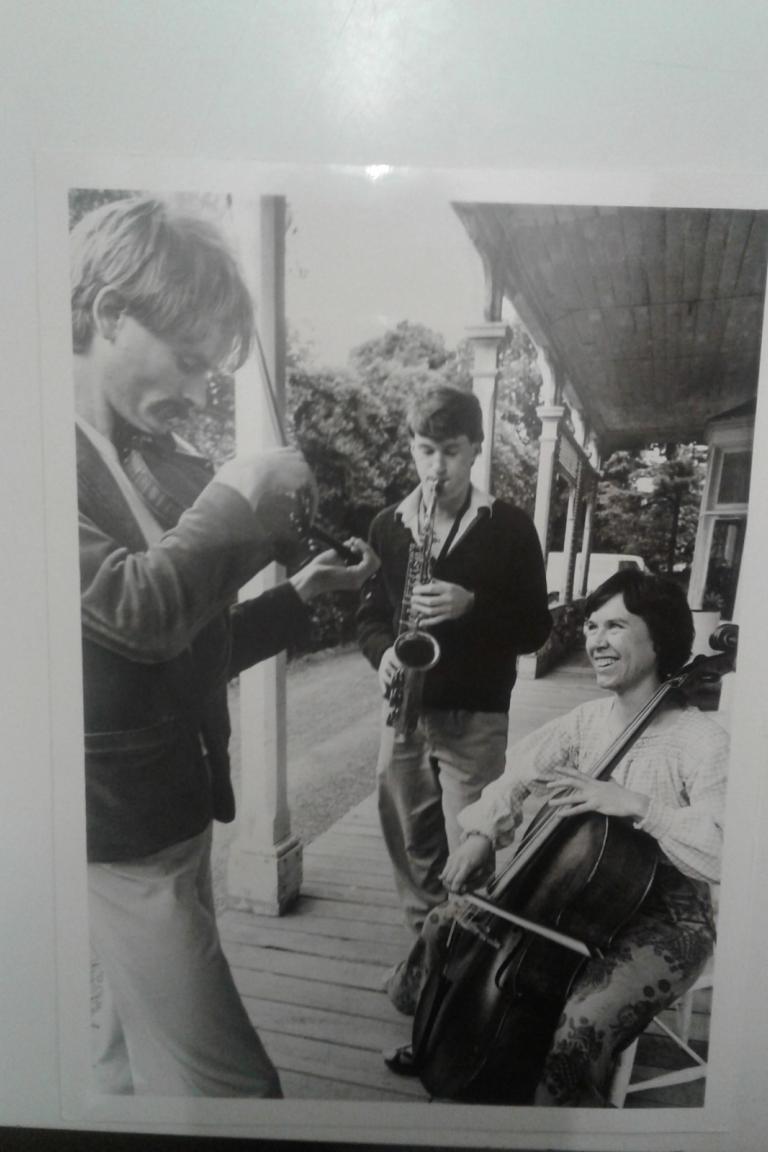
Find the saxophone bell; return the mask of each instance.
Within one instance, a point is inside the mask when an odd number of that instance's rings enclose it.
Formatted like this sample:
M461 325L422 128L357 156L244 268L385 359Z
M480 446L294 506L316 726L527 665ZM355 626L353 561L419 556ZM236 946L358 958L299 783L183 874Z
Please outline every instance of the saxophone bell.
M440 648L436 639L427 631L420 628L417 621L414 627L411 631L403 633L396 638L394 645L395 654L405 668L415 671L427 671L436 665L440 658Z

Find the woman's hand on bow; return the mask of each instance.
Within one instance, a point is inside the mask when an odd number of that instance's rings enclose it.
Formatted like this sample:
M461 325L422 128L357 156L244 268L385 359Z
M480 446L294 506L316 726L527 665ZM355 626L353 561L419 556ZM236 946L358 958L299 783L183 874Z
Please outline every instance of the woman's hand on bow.
M440 878L448 891L460 892L464 889L468 880L476 873L490 865L492 858L492 844L489 838L479 833L474 833L467 836L449 856Z

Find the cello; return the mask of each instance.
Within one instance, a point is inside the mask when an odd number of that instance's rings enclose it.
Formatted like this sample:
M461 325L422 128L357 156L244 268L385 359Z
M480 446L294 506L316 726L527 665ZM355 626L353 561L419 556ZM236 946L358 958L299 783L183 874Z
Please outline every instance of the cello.
M658 859L657 841L623 819L592 812L561 819L545 804L533 819L512 859L487 887L485 896L472 892L452 898L453 917L442 961L429 972L416 1008L412 1036L413 1070L433 1098L485 1104L530 1104L563 1007L572 984L589 958L598 957L641 906L653 883ZM688 697L700 686L714 683L734 667L738 628L724 623L709 640L717 655L698 657L664 682L624 731L589 770L591 778L605 780L672 693Z

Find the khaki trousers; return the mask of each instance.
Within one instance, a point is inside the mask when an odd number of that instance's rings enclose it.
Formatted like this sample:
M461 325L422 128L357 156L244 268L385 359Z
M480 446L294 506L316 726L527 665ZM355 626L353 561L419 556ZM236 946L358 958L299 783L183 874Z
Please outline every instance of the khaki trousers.
M446 899L446 892L439 878L449 853L460 843L459 812L478 798L483 788L503 772L508 733L508 714L425 709L412 736L396 741L393 729L383 724L377 770L378 800L380 819L406 921L415 934L419 933L427 913Z
M281 1097L279 1077L243 1007L220 943L213 905L210 863L211 827L202 834L144 859L113 864L91 864L88 868L91 947L104 976L101 1000L92 1020L94 1077L97 1090L108 1093L130 1093L168 1096Z

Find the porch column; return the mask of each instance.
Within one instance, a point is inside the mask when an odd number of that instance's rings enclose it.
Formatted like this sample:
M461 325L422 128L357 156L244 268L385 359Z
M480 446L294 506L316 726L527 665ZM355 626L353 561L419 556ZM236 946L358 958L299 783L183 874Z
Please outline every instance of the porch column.
M534 523L539 538L545 565L547 558L548 528L557 457L560 421L564 412L564 406L548 404L537 407L537 412L542 424L540 437ZM537 677L538 663L536 654L525 654L518 658L517 670L519 679L533 679Z
M587 594L595 508L597 495L598 473L601 463L601 454L597 440L593 432L587 429L584 441L584 446L589 463L585 470L582 483L582 492L585 503L585 513L581 547L582 565L578 587L575 591L577 598L584 598Z
M481 405L484 434L482 449L473 467L471 477L474 485L490 493L493 442L494 438L496 397L500 347L507 334L507 326L502 322L491 322L482 325L472 326L466 330L473 349L472 388Z
M285 654L252 667L240 676L241 777L236 838L230 850L228 865L228 892L235 906L279 915L299 894L302 876L302 844L291 832L287 793ZM285 380L285 333L284 282L286 205L283 197L262 197L258 214L254 206L233 206L233 220L258 310L258 325L267 365L280 414L284 414ZM279 439L256 358L252 356L237 376L236 425L238 452L244 453L275 446ZM241 591L245 600L275 586L285 578L284 568L273 563Z
M585 515L582 546L582 562L581 577L576 593L577 598L584 598L587 592L589 569L589 564L591 553L595 498L595 486L591 483L586 498Z
M575 481L570 484L564 543L564 567L563 586L560 591L560 601L565 604L570 604L573 599L573 590L576 553L576 531L581 494L582 476L582 466L580 461L577 466L577 473Z
M540 405L535 409L542 425L540 435L534 521L546 565L548 549L548 532L560 430L560 422L566 409L560 402L562 398L563 377L551 355L542 346L537 346L538 362L542 378L540 393Z
M542 405L536 410L542 425L541 429L534 517L534 522L546 563L548 549L548 531L554 482L560 422L565 410L562 405Z

